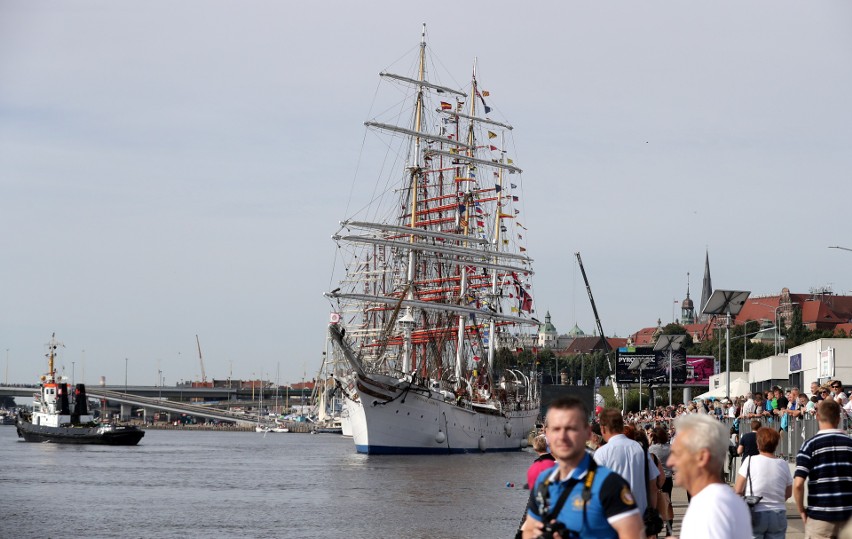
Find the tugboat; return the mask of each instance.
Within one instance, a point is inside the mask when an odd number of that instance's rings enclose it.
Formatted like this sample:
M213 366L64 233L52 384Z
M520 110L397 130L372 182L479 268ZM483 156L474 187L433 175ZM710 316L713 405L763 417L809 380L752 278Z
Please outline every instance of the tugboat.
M48 372L41 377L40 392L33 394L33 412L27 416L19 412L16 424L18 436L28 442L42 442L72 444L137 445L145 433L139 427L100 423L96 422L88 410L85 384L77 384L74 389L73 410L72 412L67 383L57 381L54 368L56 349L58 345L54 334L49 344L48 363Z

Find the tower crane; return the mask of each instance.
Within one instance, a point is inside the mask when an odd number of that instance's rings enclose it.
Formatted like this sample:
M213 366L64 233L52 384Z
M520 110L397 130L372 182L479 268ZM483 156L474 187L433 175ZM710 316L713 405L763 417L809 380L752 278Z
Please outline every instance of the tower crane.
M196 333L196 338L199 356L200 365L201 371L201 382L206 385L206 377L205 366L204 366L202 354L200 346L200 341L198 336Z
M605 336L595 303L590 285L581 258L580 252L576 252L575 254L585 283L595 319L598 332L603 340L607 365L611 374L610 378L614 393L617 399L619 397L619 393L616 378L616 373L611 360L611 347Z

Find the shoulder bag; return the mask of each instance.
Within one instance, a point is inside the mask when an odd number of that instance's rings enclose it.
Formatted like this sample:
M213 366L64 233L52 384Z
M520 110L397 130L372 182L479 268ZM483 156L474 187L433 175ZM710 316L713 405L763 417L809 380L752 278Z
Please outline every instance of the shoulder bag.
M747 480L749 489L752 494L744 496L744 501L749 505L750 510L754 510L755 506L761 501L763 497L754 495L753 487L750 476L750 466L753 456L748 457L749 461L747 467Z

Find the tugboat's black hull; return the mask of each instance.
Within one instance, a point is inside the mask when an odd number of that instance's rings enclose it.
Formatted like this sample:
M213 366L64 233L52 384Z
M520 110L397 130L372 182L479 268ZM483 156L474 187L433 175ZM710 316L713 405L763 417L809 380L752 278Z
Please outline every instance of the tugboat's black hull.
M72 444L117 445L137 445L145 433L142 429L132 426L116 426L111 430L103 431L98 427L54 427L35 425L25 420L18 420L16 425L18 436L29 442Z

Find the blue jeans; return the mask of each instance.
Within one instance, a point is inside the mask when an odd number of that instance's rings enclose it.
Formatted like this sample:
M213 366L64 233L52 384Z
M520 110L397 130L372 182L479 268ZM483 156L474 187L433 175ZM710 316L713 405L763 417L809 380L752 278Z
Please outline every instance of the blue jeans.
M752 512L753 539L785 539L787 524L787 518L786 511L758 511Z

